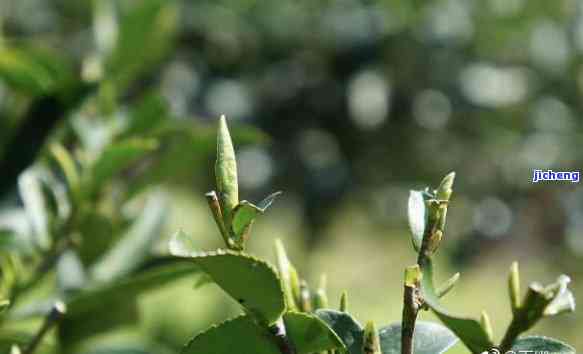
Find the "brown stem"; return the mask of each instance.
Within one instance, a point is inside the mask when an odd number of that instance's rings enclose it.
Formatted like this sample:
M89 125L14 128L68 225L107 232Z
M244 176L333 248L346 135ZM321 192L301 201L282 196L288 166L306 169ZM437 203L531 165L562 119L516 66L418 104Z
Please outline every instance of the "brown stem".
M404 289L404 303L402 319L401 346L401 354L413 354L413 339L416 321L419 309L419 304L417 298L417 287L405 284Z

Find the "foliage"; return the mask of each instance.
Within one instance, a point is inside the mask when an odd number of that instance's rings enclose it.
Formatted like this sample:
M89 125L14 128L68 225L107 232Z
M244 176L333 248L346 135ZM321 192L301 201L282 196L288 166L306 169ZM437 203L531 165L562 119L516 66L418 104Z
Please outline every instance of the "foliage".
M509 291L513 320L498 345L486 313L479 319L453 314L439 300L457 284L459 272L439 287L434 284L434 257L444 237L446 215L455 175L448 175L436 190L412 191L408 204L413 246L419 257L416 264L405 269L403 321L378 328L371 320L363 327L348 310L346 292L340 299L339 311L330 308L325 275L318 286L312 289L289 260L282 242L275 243L276 267L246 252L255 219L263 215L281 193L276 192L255 203L240 199L235 152L224 116L219 121L215 173L217 190L206 195L225 248L212 251L199 250L194 239L179 230L168 245L173 258L157 248L171 204L159 183L171 179L192 182L188 171L204 164L215 140L212 128L177 115L176 97L164 97L151 81L161 81L162 64L171 51L194 41L210 73L204 89L210 91L220 76L252 77L263 67L255 92L265 95L266 109L259 118L281 111L281 122L268 128L292 137L288 116L349 115L332 109L346 87L368 88L380 79L385 97L392 90L378 61L379 57L401 69L393 74L397 112L411 105L414 116L429 108L450 107L450 98L459 96L463 106L505 118L505 107L528 111L499 101L500 96L468 92L468 79L458 92L442 76L457 77L457 72L444 74L443 66L473 50L493 59L516 60L493 52L480 40L471 51L455 40L430 39L418 25L427 11L432 19L440 6L429 9L417 4L339 6L302 2L280 6L241 2L230 9L224 4L196 3L195 21L184 21L177 1L148 0L121 4L105 0L70 5L65 1L55 5L80 11L64 24L88 33L86 21L92 23L96 43L89 50L77 48L81 40L52 33L39 45L20 38L21 27L15 30L18 39L0 37L0 193L19 208L3 211L0 226L0 352L23 353L166 353L170 350L141 337L139 343L121 343L108 335L139 326L139 295L179 279L196 276L196 287L213 281L241 307L241 315L209 328L186 344L183 353L233 353L233 348L258 353L443 353L459 340L472 352L518 350L574 352L572 346L552 338L522 335L543 318L574 310L574 296L568 288L569 278L563 275L547 287L533 282L522 299L517 264L510 268ZM437 134L426 136L426 130L439 130L416 116L423 126L419 131L397 119L389 128L382 126L383 117L363 120L351 99L350 116L337 127L318 127L316 150L327 140L324 163L305 163L317 200L335 197L347 180L346 160L378 169L385 152L365 158L359 145L377 147L379 139L368 139L389 132L405 153L417 148L424 153L394 155L426 156L433 151ZM493 119L478 134L473 126L457 122L450 133L473 139L489 136L485 144L507 143L513 146L527 142L513 135L528 129ZM520 87L529 74L467 61L462 74L476 85L476 69L508 79ZM367 34L360 28L344 30L344 23L364 23L357 16L391 18L393 26L377 26L385 35ZM459 140L427 162L419 163L422 172L457 155L479 154L484 162L484 152L461 151ZM538 105L563 114L563 127L570 125L569 101L536 97ZM239 142L261 140L261 134L240 125L233 135ZM443 324L416 321L419 310L432 310ZM304 96L316 97L299 109L289 109L288 103ZM312 218L324 224L319 202L312 203ZM566 96L576 96L579 89L558 80ZM60 35L59 50L44 48L44 42ZM406 172L416 162L396 159L394 163ZM321 129L351 132L349 137L321 133ZM419 75L414 66L437 68L428 75ZM554 138L538 117L535 128ZM360 177L365 183L377 184L373 174ZM411 36L422 39L404 51L398 49L412 44ZM311 15L326 9L323 21ZM556 82L542 74L538 82ZM194 97L175 95L189 103ZM427 96L427 84L437 87ZM477 36L490 37L482 28ZM280 23L281 13L291 13ZM386 6L395 12L378 11ZM414 96L402 99L403 91ZM17 193L10 194L15 180ZM46 334L55 329L55 339ZM570 151L562 144L557 150Z
M281 243L275 243L278 271L267 263L244 253L250 226L258 213L247 212L244 217L246 228L235 227L238 209L250 205L239 202L235 155L224 115L220 120L218 132L216 172L218 192L208 192L209 205L227 249L210 252L198 252L186 235L179 231L170 243L170 250L175 256L190 259L243 308L244 315L216 326L196 336L185 347L182 353L228 353L234 347L261 353L304 353L346 351L351 354L419 353L423 354L444 353L460 339L473 354L497 350L505 352L514 348L536 348L549 351L559 348L563 352L574 352L574 348L553 339L542 337L518 337L543 317L574 310L574 299L567 287L569 280L567 276L561 276L557 282L546 287L533 282L523 302L512 300L514 317L501 344L495 347L489 317L484 312L481 321L452 314L442 306L439 299L452 289L458 279L459 273L438 290L434 288L432 259L444 237L447 210L452 193L455 173L447 175L436 190L412 191L409 206L413 245L418 254L417 264L406 269L404 284L404 306L402 323L396 323L377 330L374 322L368 322L364 329L346 310L345 298L342 312L328 309L324 285L316 292L311 291L290 262ZM518 267L514 265L510 274L509 295L514 299L519 298ZM418 312L423 309L431 309L443 323L416 322ZM265 206L250 209L263 211L273 202L271 196Z

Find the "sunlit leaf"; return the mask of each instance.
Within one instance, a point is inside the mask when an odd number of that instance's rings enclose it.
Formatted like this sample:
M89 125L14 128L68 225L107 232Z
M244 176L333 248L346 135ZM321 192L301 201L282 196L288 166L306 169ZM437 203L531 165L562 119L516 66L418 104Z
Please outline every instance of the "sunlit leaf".
M276 272L270 264L246 254L230 251L219 250L215 252L202 253L192 258L223 290L250 312L269 323L274 323L281 315L285 308L283 292L279 278Z
M81 289L86 284L86 276L84 267L76 252L72 250L68 250L59 257L56 268L57 282L59 290L65 293Z
M41 180L37 172L33 169L28 169L20 175L18 182L20 194L25 209L32 226L36 241L40 247L45 249L49 247L51 241L50 230L50 218L48 204L44 194Z
M213 327L195 336L181 351L182 354L232 354L236 352L244 353L246 350L254 354L282 354L271 334L266 328L258 326L249 316L242 316L237 318L229 320Z
M141 213L118 243L99 260L90 271L93 278L102 281L107 281L118 278L128 274L134 270L151 256L151 249L154 243L160 236L162 231L162 227L166 219L169 209L166 198L161 192L156 192L151 195L147 201Z
M422 191L410 191L408 203L408 215L409 225L411 230L412 236L412 240L415 250L419 251L420 250L427 221L427 212L426 208L425 199Z

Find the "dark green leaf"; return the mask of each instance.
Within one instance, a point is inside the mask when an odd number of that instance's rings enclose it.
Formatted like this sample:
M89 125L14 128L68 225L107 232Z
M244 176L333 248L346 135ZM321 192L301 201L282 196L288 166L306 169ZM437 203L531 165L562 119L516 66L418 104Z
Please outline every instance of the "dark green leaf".
M121 24L117 44L106 65L117 90L122 90L133 80L158 62L171 49L178 20L176 2L163 0L147 0L138 2L134 8L125 16L121 20ZM139 61L135 56L140 53Z
M153 93L148 95L140 102L136 106L129 115L129 121L123 132L119 138L127 138L133 136L144 136L152 133L169 117L169 110L166 102L160 95Z
M202 253L192 258L214 281L217 285L249 311L269 323L274 323L281 315L285 309L283 293L279 277L271 265L261 260L245 254L231 251L219 250L215 252Z
M97 159L89 170L89 175L85 177L90 180L89 189L87 192L91 193L99 189L110 180L139 159L144 157L149 153L156 149L158 145L155 140L131 139L108 146Z
M183 262L183 263L162 268L135 275L126 279L95 286L91 286L76 294L66 301L67 305L67 314L63 319L59 328L59 337L62 345L67 348L72 348L81 341L92 336L115 330L123 326L135 326L138 319L137 296L151 289L161 287L184 276L191 275L199 271L197 267Z
M576 349L565 343L555 339L541 336L529 336L517 339L513 344L511 349L514 351L519 353L521 351L526 352L539 353L568 354L575 354L575 350Z
M8 307L10 303L8 300L0 300L0 313L2 313L7 307L8 309Z
M286 312L283 317L287 336L295 349L297 354L306 354L336 349L344 348L343 342L329 326L319 318L309 314L294 312Z
M54 92L71 79L71 71L64 60L48 52L30 48L11 48L3 46L0 50L0 79L4 80L8 85L16 89L31 95L39 95L48 94Z
M421 267L423 275L421 283L421 292L426 304L430 307L437 316L450 330L454 332L461 341L474 353L480 353L485 351L494 346L487 334L483 329L478 320L453 315L442 306L436 294L433 282L433 271L431 259L425 258Z
M412 236L412 240L415 250L419 251L420 250L427 221L427 213L424 195L422 191L410 191L408 203L408 215L409 225L411 230Z
M364 331L362 326L350 315L347 313L334 310L328 310L320 309L322 310L317 310L315 314L321 319L328 324L328 325L337 335L342 341L350 354L362 354L363 342L363 335Z
M115 232L112 220L94 209L83 214L78 223L79 231L81 237L81 241L78 250L82 263L87 267L91 265L107 252L119 235Z
M443 326L435 323L418 321L415 326L414 339L414 354L438 354L443 353L453 346L458 340L454 334L450 330ZM381 344L382 354L401 354L401 323L396 323L380 329L379 333Z
M130 273L143 263L146 259L150 257L153 244L160 236L161 230L169 210L165 196L160 191L150 196L142 212L119 242L97 262L91 271L92 276L99 281L107 281L121 277Z
M181 352L183 354L225 354L242 353L246 352L256 354L281 354L281 353L274 339L270 338L272 336L267 329L260 327L248 316L242 316L212 327L196 336L185 346Z

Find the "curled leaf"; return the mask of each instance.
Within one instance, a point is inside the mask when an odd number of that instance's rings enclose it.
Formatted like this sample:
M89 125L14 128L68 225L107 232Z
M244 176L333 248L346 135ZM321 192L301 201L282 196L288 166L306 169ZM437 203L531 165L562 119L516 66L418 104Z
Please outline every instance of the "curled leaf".
M271 205L277 196L279 196L282 192L275 192L267 197L259 203L255 205L245 200L238 204L233 211L231 227L231 230L237 244L242 245L246 240L251 227L255 219L259 214L263 214Z
M410 191L408 203L408 217L410 229L411 229L413 246L416 251L420 250L422 245L423 237L427 223L427 209L424 196L422 191Z
M420 288L422 296L426 304L449 329L456 334L459 339L474 353L481 353L490 349L493 345L488 334L483 328L480 322L474 319L453 315L442 306L440 302L433 283L433 270L431 258L424 258L421 267L423 274Z

